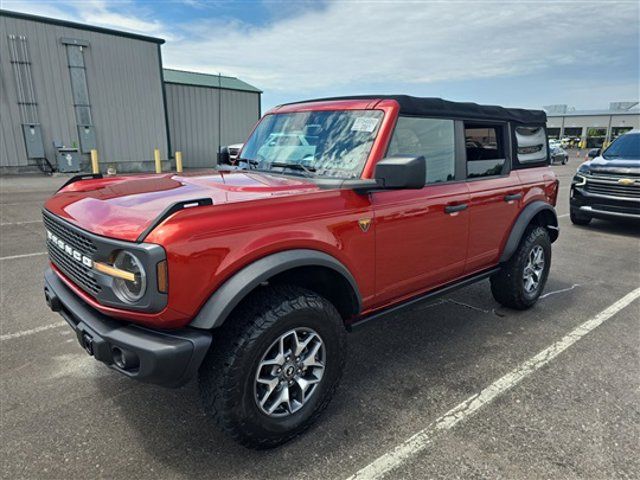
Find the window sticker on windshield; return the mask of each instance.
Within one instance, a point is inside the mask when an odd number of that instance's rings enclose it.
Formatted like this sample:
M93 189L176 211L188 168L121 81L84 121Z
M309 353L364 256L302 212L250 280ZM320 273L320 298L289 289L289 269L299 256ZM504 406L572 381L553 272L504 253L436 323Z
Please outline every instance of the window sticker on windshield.
M379 119L370 117L356 117L350 131L366 132L370 133L374 131L377 126Z

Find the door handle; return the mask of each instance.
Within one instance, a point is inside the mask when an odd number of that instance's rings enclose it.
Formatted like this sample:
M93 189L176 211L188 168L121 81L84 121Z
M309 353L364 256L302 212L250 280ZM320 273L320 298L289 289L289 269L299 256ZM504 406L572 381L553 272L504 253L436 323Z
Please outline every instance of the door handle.
M468 204L458 204L456 205L449 205L445 206L445 210L444 208L445 213L450 214L456 213L464 210L468 208Z
M522 198L522 193L517 193L513 194L508 194L504 196L504 201L507 202L518 200Z

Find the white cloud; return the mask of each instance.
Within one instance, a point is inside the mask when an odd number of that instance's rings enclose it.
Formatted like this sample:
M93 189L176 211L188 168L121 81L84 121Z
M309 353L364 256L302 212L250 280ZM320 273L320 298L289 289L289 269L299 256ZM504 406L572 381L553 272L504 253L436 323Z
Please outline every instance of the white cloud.
M181 0L185 8L194 7L199 20L181 24L163 16L163 3L95 0L2 0L3 8L76 21L165 38L163 57L166 66L237 76L265 90L267 103L276 99L297 99L318 94L371 93L371 89L388 92L398 86L405 91L421 94L430 84L447 85L468 81L474 89L485 79L548 77L548 81L527 92L502 91L498 103L514 98L527 102L536 96L573 98L570 91L587 93L580 103L589 103L589 89L580 89L593 72L610 72L598 92L612 90L602 95L630 95L628 85L638 82L639 5L637 1L579 2L569 0L405 1L331 1L326 4L300 2L295 4L266 0L270 15L263 25L254 25L219 15L219 7L226 0ZM465 98L479 101L485 92L470 90ZM627 61L626 77L619 79L617 71ZM571 78L562 77L570 69L574 72Z
M173 37L163 23L153 18L153 11L140 7L128 0L122 0L110 3L104 0L60 0L54 3L36 0L3 0L1 8L37 15L72 21L109 28L147 35L158 36L168 39Z
M331 2L326 9L310 11L259 27L241 23L223 24L217 20L203 20L190 25L180 25L184 39L164 46L164 63L182 68L234 74L267 90L306 92L327 88L339 89L352 84L422 83L467 80L527 74L556 66L585 65L585 73L595 59L606 62L617 62L616 48L625 46L620 41L638 38L638 6L637 2L581 3L563 1L543 2L458 2L370 2Z

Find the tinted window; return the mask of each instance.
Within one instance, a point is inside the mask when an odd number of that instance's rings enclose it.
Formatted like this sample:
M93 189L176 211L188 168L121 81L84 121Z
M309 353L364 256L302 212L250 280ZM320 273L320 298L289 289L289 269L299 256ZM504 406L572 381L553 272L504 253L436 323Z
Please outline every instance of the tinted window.
M547 162L547 140L544 127L525 126L518 126L515 130L517 149L517 161L521 164Z
M433 183L442 182L454 179L455 173L454 162L454 121L446 120L412 117L399 117L389 147L387 156L401 155L424 156L427 163L426 183Z
M465 122L465 139L467 159L467 177L471 178L498 175L502 173L505 162L504 129L501 125L476 125Z
M620 137L613 142L605 151L603 157L606 159L640 159L640 134L635 133L633 134L627 134Z

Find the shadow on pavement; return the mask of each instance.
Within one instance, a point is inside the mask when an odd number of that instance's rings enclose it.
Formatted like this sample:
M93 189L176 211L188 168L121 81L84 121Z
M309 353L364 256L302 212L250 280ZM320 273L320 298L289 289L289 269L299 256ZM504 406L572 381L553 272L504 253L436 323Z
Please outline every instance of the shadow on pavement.
M633 238L634 237L640 237L640 221L633 220L629 219L611 220L598 219L594 218L588 226L580 226L571 224L568 228L573 228L580 229L586 232L590 231L595 232L604 233Z
M189 476L296 477L315 477L320 474L309 469L309 464L326 469L343 462L350 463L345 451L379 447L382 436L394 435L389 429L397 424L413 427L416 414L422 419L435 418L494 379L496 364L502 371L513 359L509 355L519 355L518 361L536 351L547 340L535 329L544 328L549 335L555 334L534 311L520 312L504 309L497 313L486 281L460 292L484 305L479 309L448 301L422 305L400 315L391 316L354 332L349 337L349 352L346 371L335 398L319 422L301 437L277 449L259 452L245 449L224 436L201 411L196 382L180 390L171 390L136 384L124 395L117 396L114 400L128 423L139 432L138 437L144 450L173 471ZM553 288L570 287L566 282L556 281ZM513 348L513 343L525 342L522 348ZM389 423L389 415L395 418Z

